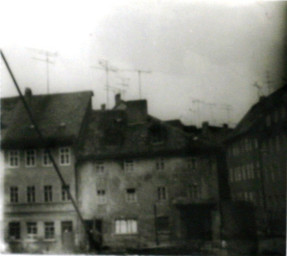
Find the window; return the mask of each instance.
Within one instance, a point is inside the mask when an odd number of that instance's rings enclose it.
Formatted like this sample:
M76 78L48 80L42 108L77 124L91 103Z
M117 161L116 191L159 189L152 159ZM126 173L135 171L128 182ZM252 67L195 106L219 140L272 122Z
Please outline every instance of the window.
M65 148L61 148L59 149L60 157L60 165L70 165L70 160L71 162L70 155L70 148L68 147L63 147Z
M45 239L53 239L55 236L55 232L54 223L52 222L46 222L44 223L45 227Z
M19 159L20 161L19 156L19 151L17 150L11 150L9 151L8 152L8 166L11 168L15 168L19 167L19 161L20 163Z
M132 160L125 160L124 163L124 170L128 172L135 170L134 169L134 161Z
M21 231L20 222L10 222L9 225L9 238L12 239L20 239L21 235Z
M18 187L12 186L14 187L10 187L10 202L13 203L17 203L18 201Z
M42 153L42 162L43 166L48 166L46 167L51 166L52 166L52 162L50 160L47 150L43 150Z
M28 222L27 225L27 234L30 235L36 235L37 233L37 223L35 222Z
M168 232L169 230L169 218L165 216L161 216L163 217L157 217L156 220L156 226L157 232Z
M36 164L36 150L26 150L25 153L25 166L28 167L34 167Z
M96 161L96 173L104 173L104 163L102 161L98 161L97 163Z
M199 188L197 184L195 184L191 186L190 189L190 195L191 199L199 199L200 195L199 190Z
M136 190L134 188L130 188L126 190L126 198L127 202L135 202L137 201Z
M29 203L35 202L35 187L33 186L28 186L27 189L27 202L31 202Z
M70 200L70 197L68 192L70 189L69 185L64 186L63 184L62 186L62 200L65 201Z
M160 158L156 160L156 169L159 170L163 170L164 169L165 163L163 158Z
M101 190L97 190L98 202L100 204L105 204L106 202L106 193L104 189L99 189Z
M73 225L72 221L64 221L61 223L62 229L62 233L65 232L72 232L73 230Z
M46 185L48 186L44 186L44 201L47 202L51 202L53 199L52 190L52 186L50 185Z
M192 157L188 159L188 166L189 168L196 169L197 167L198 162L196 158Z
M266 121L266 126L270 126L271 124L271 116L269 114L266 116L265 123Z
M167 199L167 197L166 188L164 187L158 187L157 190L157 196L159 201L162 201Z
M137 229L138 223L136 219L118 219L116 220L115 221L115 233L118 234L136 234L138 232Z

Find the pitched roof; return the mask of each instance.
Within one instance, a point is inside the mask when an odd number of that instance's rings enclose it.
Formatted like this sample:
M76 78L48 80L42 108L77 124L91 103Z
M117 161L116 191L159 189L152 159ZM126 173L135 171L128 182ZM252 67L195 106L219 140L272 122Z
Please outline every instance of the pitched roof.
M91 112L89 124L85 133L85 138L80 148L80 158L85 159L91 158L95 159L131 157L142 157L151 155L186 154L191 151L198 152L211 146L198 141L194 141L190 136L179 129L171 126L153 117L148 115L145 122L134 124L130 124L128 121L128 114L126 110L99 110ZM162 137L162 142L153 141L153 136L159 132Z
M238 124L234 130L234 131L227 139L227 141L234 139L236 137L248 132L256 132L260 125L261 120L265 117L267 113L271 111L278 105L282 104L283 101L286 105L287 103L287 85L285 85L274 92L270 95L266 97L261 97L261 99L255 104L254 104Z
M67 144L75 142L79 134L84 117L90 104L91 97L93 93L89 91L84 91L82 92L67 93L44 95L32 95L28 98L26 98L32 112L32 114L44 137L48 145L61 144ZM42 146L39 141L35 128L32 126L23 104L18 97L14 99L0 99L3 105L2 114L5 118L2 121L3 124L8 123L8 126L2 134L2 147L6 148L13 147L33 147ZM13 110L8 111L7 105L10 105L6 102L17 102Z

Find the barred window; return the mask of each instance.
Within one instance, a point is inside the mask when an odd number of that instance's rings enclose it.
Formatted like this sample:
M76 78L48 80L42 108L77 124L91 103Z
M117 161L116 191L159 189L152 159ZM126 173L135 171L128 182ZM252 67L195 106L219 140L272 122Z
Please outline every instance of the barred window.
M25 153L25 163L26 167L34 167L36 164L36 150L26 150Z
M15 168L19 167L20 159L19 155L19 151L17 150L12 150L8 151L8 166L11 168Z
M136 234L138 231L138 223L136 219L119 219L115 220L115 233L118 234Z
M68 147L62 147L64 148L60 148L59 151L60 165L70 165L71 160L70 157L71 159L70 152L70 148Z
M45 222L45 239L53 239L55 236L55 232L54 223L52 222Z

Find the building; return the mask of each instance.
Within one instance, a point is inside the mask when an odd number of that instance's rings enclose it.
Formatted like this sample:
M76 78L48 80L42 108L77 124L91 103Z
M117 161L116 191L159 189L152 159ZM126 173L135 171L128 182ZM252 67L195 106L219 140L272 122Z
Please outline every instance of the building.
M287 108L287 87L286 85L266 97L261 97L259 101L251 108L239 123L232 134L226 142L227 148L227 158L229 173L229 181L231 192L232 200L237 201L248 201L255 207L258 233L259 238L265 237L282 237L285 241L286 223L286 189L287 147Z
M40 129L45 139L45 146L40 141L34 127L31 123L19 97L1 98L1 148L4 160L4 218L5 240L13 252L32 252L72 250L74 245L77 241L78 219L66 189L62 185L44 148L49 147L73 197L76 197L76 173L77 149L88 117L91 111L91 102L92 92L83 92L43 95L33 95L31 89L26 89L25 98Z
M220 232L220 219L218 206L219 198L218 177L216 157L216 148L214 144L202 141L198 138L149 115L146 100L124 101L117 94L115 107L111 110L99 110L93 111L80 152L79 160L77 165L79 190L78 197L80 208L88 228L101 238L102 246L117 250L132 248L149 248L153 247L182 245L189 246L196 244L190 241L208 241L219 240Z

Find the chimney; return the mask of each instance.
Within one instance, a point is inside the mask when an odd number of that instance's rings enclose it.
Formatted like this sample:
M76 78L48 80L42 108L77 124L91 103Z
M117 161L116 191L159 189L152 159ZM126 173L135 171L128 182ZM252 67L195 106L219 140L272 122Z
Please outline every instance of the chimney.
M31 89L27 87L26 89L25 87L25 96L24 94L25 100L28 102L26 103L30 103L32 96L32 90Z
M101 109L102 111L106 110L106 105L105 104L101 104Z
M224 123L223 126L223 128L227 130L229 128L228 124Z
M205 136L207 134L209 126L209 123L206 121L202 123L202 132Z
M121 99L121 94L119 93L115 95L115 105L118 105L120 103Z
M29 87L25 88L25 97L27 98L31 98L32 94L32 92L31 88L27 88Z

